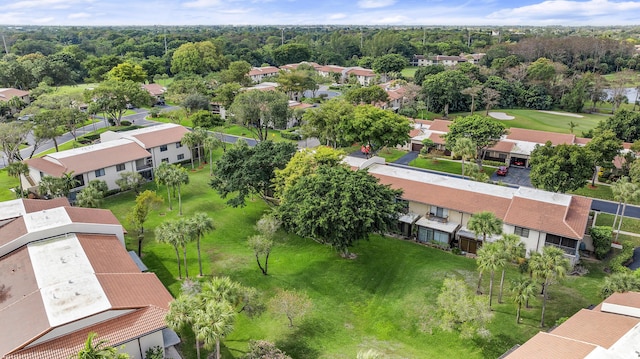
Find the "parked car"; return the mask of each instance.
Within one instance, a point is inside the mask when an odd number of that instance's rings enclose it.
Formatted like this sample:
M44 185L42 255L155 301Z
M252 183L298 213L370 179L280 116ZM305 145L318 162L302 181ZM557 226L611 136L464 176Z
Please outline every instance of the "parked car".
M516 159L513 163L514 165L519 166L523 166L525 165L525 161L520 159Z
M497 172L495 173L499 176L506 176L508 172L508 167L504 166L499 166Z

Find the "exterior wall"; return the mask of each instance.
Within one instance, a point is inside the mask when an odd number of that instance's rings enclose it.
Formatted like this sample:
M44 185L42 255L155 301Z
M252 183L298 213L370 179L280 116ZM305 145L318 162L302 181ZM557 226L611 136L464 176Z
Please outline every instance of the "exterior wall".
M529 237L524 237L520 236L521 240L525 245L527 257L528 255L533 252L541 251L544 247L546 235L545 233L529 229ZM503 233L510 234L514 234L515 226L508 224L503 224Z
M101 180L106 182L109 189L110 190L118 189L120 187L114 182L120 178L120 174L126 172L131 172L136 171L134 162L130 161L131 162L125 162L125 169L121 171L117 171L117 166L112 166L104 168L105 175L97 177L95 171L91 171L83 174L85 181L85 186L89 181L97 179ZM75 189L76 191L80 190L85 187L79 187Z
M167 150L162 152L160 146L149 149L146 149L152 154L153 166L156 169L160 164L163 158L167 158L169 163L176 163L189 160L191 159L191 152L188 147L184 145L180 145L180 147L176 147L179 142L175 143L171 143L167 144ZM184 155L184 159L178 161L178 155Z
M158 346L164 349L163 337L162 336L162 332L163 331L159 330L139 338L125 343L121 346L117 346L120 353L128 353L131 359L144 359L144 354L148 349L153 347Z

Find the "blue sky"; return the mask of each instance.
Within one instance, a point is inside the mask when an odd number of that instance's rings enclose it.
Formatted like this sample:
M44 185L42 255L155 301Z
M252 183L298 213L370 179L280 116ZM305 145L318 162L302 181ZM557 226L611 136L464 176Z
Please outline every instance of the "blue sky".
M87 0L1 0L0 24L37 25L261 25L308 25L313 24L360 25L581 25L640 25L640 0L405 0Z

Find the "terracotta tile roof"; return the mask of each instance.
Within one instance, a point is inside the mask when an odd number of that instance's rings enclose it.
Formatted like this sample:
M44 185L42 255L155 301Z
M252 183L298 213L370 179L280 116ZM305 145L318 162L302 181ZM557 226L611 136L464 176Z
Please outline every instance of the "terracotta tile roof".
M0 101L8 101L12 99L10 98L17 97L23 97L29 95L29 92L13 88L0 88Z
M433 120L429 128L429 130L438 132L442 132L445 133L449 131L449 126L451 125L452 121L443 120L439 119L434 119L436 120Z
M579 240L583 238L584 230L588 216L591 200L583 197L573 196L569 209L566 206L514 196L512 200L507 213L503 218L505 222L510 224L541 231Z
M431 133L429 137L435 144L445 145L446 143L446 141L443 136L445 134L443 133Z
M352 68L348 70L347 69L347 74L353 74L357 76L370 77L376 76L373 70L361 68Z
M506 137L507 139L531 142L543 144L550 140L553 145L566 144L574 144L575 142L576 136L572 134L565 134L542 131L525 129L519 128L510 128L509 133Z
M556 359L583 359L597 347L595 345L582 342L554 335L551 333L546 333L540 332L513 352L505 357L507 359L529 359L533 358Z
M640 292L626 292L624 293L615 293L613 294L603 301L603 303L624 306L629 307L640 308Z
M585 145L591 140L590 138L586 138L576 137L575 140L575 144Z
M162 308L168 309L169 302L173 300L172 296L166 289L154 273L143 273L140 272L136 273L95 274L96 275L106 294L113 309L120 309L137 308L152 305Z
M39 170L46 174L58 176L65 172L69 173L73 171L76 175L116 165L124 162L136 160L152 156L147 151L134 142L129 140L117 140L104 143L61 152L55 154L47 155L42 158L34 158L25 161L29 166ZM113 144L110 146L100 146L106 144ZM114 142L119 141L117 145Z
M495 145L488 149L494 151L510 153L515 145L515 143L506 141L498 141Z
M640 322L639 318L607 313L586 309L582 309L558 327L551 332L552 334L573 339L600 346L608 349L630 330Z
M291 108L296 108L305 109L310 108L315 106L312 104L304 103L300 103L298 102L293 104L290 103L289 106Z
M140 273L140 271L118 239L111 235L83 234L77 234L76 236L89 260L95 273Z
M413 119L413 120L415 123L424 125L429 126L433 125L433 122L435 122L431 120L417 119Z
M420 135L423 134L422 130L418 129L411 129L409 133L409 137L412 138Z
M401 189L404 191L402 197L407 200L437 206L471 214L482 211L491 211L499 218L504 218L511 202L508 198L497 197L492 195L445 187L432 184L422 183L405 179L373 173L370 174L378 178L382 184L389 185L395 189Z
M263 75L267 75L274 74L279 72L279 68L272 66L268 66L266 67L255 67L251 69L248 75L250 76Z
M24 247L12 252L1 258L0 263L0 273L2 273L2 278L0 288L5 288L0 291L0 312L10 306L32 293L38 290L38 285L35 277L30 257L26 247Z
M318 68L318 71L332 73L342 73L346 68L340 66L332 65L328 65L324 66L320 66L322 67Z
M58 207L70 206L68 199L64 197L59 197L48 200L30 199L22 199L26 213L30 213Z
M190 131L185 127L177 125L171 126L159 125L161 126L156 126L144 128L143 132L132 133L131 136L143 143L144 147L148 149L179 142L181 141L184 135ZM153 131L154 127L158 128ZM135 130L131 132L138 131Z
M158 307L150 306L121 316L77 331L63 337L40 344L33 347L23 349L6 356L6 359L68 359L78 352L83 346L87 338L89 333L94 332L98 334L96 341L106 340L108 345L117 347L131 340L167 328L164 320L167 311Z
M166 91L166 88L159 84L154 83L150 84L143 84L142 86L145 90L149 92L150 95L155 96L159 96L163 95Z
M120 225L120 223L113 213L109 210L103 209L87 208L77 207L65 207L66 212L68 213L69 217L73 222L78 223L96 223L101 224Z
M20 237L28 233L23 217L19 217L6 224L0 228L0 246L8 243L19 237Z

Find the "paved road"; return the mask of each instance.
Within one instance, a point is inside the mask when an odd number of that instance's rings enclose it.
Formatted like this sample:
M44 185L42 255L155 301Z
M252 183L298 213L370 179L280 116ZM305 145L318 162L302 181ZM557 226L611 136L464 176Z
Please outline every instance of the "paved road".
M394 163L404 165L409 165L409 163L418 157L419 153L418 151L411 151L406 154L394 162Z

